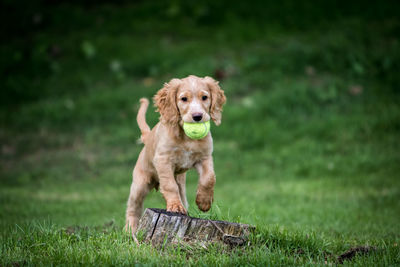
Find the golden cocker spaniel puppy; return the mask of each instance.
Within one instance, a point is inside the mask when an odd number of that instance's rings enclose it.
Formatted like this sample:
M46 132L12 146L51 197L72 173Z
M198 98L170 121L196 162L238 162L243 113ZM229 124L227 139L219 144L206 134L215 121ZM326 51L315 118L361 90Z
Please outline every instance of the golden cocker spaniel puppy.
M173 79L157 92L153 99L160 115L160 120L152 130L146 122L145 116L149 103L148 99L142 98L137 117L137 121L141 132L141 139L144 145L133 171L133 179L130 190L126 213L126 230L135 233L142 212L144 198L151 189L159 188L166 202L167 211L187 214L188 203L187 202L185 185L186 181L186 171L192 168L196 169L199 175L196 202L199 209L207 212L211 207L213 200L215 177L212 154L213 148L213 140L210 132L203 138L198 140L192 139L185 135L182 127L184 122L205 122L212 119L217 126L221 123L222 107L226 100L224 93L220 88L217 81L209 77L202 78L191 75L183 79Z

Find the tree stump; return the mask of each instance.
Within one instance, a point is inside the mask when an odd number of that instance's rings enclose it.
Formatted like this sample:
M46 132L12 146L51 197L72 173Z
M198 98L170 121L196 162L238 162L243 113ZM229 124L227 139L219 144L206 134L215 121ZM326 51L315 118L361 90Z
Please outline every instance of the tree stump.
M255 227L246 224L242 224L223 221L216 221L191 217L178 213L168 212L162 209L148 208L144 213L140 220L137 232L143 235L143 239L150 242L155 246L159 246L170 243L177 243L181 242L192 243L198 243L203 244L211 242L223 242L231 246L240 246L246 244L250 233Z

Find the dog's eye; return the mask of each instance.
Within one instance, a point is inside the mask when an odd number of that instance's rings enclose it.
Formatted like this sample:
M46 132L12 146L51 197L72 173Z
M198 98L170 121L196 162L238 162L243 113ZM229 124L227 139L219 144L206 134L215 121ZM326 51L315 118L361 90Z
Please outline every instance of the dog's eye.
M202 100L204 101L208 99L208 97L204 95L203 97L202 95Z
M186 102L188 100L187 97L183 97L180 99L184 102Z

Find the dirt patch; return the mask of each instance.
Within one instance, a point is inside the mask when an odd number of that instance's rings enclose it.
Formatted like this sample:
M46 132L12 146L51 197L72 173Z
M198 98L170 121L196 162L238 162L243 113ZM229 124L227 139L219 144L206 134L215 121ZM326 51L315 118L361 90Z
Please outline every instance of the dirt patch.
M337 259L340 264L344 264L342 263L346 260L350 260L359 254L367 254L373 251L376 251L376 248L372 246L358 246L360 247L355 247L348 250L344 253L339 256L338 257Z
M113 230L115 229L114 220L112 220L110 221L105 223L101 226L96 226L92 227L75 225L73 226L69 226L63 229L63 230L66 234L71 235L77 234L83 232L87 232L91 230L100 231L104 233L108 233Z
M232 248L240 246L243 246L247 244L248 243L248 239L240 236L227 235L223 235L223 242L228 245Z

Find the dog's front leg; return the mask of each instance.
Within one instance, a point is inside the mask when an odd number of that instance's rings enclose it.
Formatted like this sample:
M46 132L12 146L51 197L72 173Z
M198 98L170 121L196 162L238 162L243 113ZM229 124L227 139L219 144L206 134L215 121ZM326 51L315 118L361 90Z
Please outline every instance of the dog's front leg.
M167 206L167 211L176 212L186 214L188 213L182 204L179 193L179 188L174 177L173 169L168 159L163 157L158 157L155 163L155 167L159 178L160 190L166 202Z
M208 158L199 163L195 166L197 171L199 175L199 179L198 186L197 190L196 203L199 209L204 212L208 211L211 207L213 200L214 191L214 187L216 180L213 165L212 156L209 156Z

